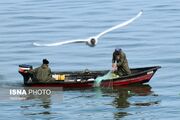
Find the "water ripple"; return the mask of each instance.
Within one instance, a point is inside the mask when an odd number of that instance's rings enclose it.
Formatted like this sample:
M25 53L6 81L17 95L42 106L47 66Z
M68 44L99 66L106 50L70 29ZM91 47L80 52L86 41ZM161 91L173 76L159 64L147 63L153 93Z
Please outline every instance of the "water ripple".
M0 1L0 13L1 17L0 22L0 72L1 87L16 86L22 86L22 78L17 72L19 64L30 64L36 67L40 65L43 58L49 59L51 68L56 71L63 70L82 70L87 69L94 70L111 69L112 53L116 47L120 47L125 51L131 67L138 67L160 65L162 67L152 79L149 83L151 86L133 86L126 88L121 88L118 90L83 90L85 89L64 91L64 100L62 104L51 103L48 108L43 108L48 104L38 99L18 102L8 101L4 103L0 103L1 108L0 113L2 119L26 118L29 119L41 119L45 118L52 119L109 119L153 119L174 118L179 118L179 111L177 107L179 104L178 92L180 83L179 79L180 57L180 46L179 35L180 28L179 7L180 5L178 0L164 1L158 1L154 2L137 0L133 2L130 0L123 1L111 0L112 1L96 0L87 1L79 0L74 1L72 0L61 1L57 0L10 0L6 1ZM118 29L107 34L101 37L99 43L96 47L91 48L82 44L78 44L47 48L43 47L34 47L31 42L47 43L73 39L85 38L99 33L109 28L130 18L137 13L140 9L144 9L144 13L142 17L130 25L122 29ZM7 118L10 113L12 116Z

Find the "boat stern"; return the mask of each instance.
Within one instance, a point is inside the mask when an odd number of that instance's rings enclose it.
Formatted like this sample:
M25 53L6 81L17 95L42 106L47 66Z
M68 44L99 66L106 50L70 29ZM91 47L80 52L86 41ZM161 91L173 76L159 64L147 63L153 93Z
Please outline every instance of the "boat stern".
M18 66L20 67L19 68L18 72L23 76L24 83L25 85L29 82L28 81L32 80L32 76L31 75L28 71L34 68L30 65L22 64Z

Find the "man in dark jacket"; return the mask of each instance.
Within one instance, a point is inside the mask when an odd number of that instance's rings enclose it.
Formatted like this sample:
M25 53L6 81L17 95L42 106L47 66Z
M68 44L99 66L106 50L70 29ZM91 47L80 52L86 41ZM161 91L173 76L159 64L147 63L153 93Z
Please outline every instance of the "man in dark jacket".
M116 73L120 76L128 75L132 73L131 72L129 68L127 59L125 53L121 50L123 49L115 49L115 51L113 53L112 62L112 66L114 70L116 69L115 73Z
M35 69L30 71L30 73L32 73L34 77L37 81L38 82L49 82L54 80L56 79L52 78L52 75L51 70L48 66L49 62L47 59L43 59L43 63L40 67L36 68Z

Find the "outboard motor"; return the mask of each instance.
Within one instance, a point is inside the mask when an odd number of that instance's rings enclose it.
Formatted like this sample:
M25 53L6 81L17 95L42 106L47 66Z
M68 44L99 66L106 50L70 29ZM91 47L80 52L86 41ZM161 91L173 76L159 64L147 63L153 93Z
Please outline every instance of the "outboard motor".
M24 82L24 84L27 84L31 79L32 81L32 77L34 77L29 73L27 72L32 69L33 69L32 65L21 64L23 65L19 65L19 73L23 76Z

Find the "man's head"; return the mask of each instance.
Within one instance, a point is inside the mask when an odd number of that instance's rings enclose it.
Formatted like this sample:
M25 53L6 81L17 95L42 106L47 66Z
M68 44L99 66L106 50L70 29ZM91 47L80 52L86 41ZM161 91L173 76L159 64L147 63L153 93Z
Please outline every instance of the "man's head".
M47 64L48 66L49 62L47 59L46 59L43 59L43 64Z
M122 50L121 48L116 48L114 52L116 56L117 55L121 55L120 54Z
M115 55L117 60L121 59L120 58L120 57L122 50L121 48L116 48L114 52Z
M115 48L116 53L117 52L121 52L123 50L120 48Z

